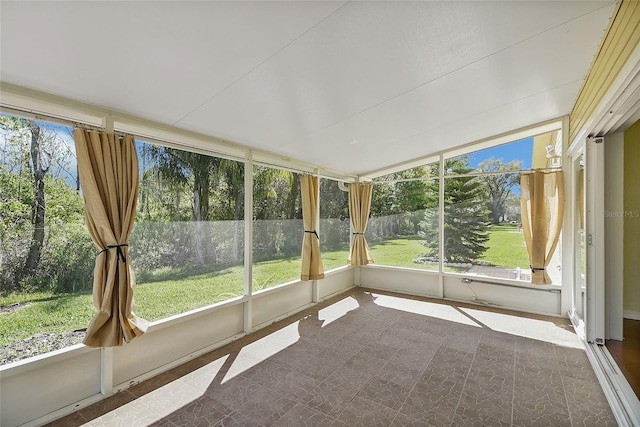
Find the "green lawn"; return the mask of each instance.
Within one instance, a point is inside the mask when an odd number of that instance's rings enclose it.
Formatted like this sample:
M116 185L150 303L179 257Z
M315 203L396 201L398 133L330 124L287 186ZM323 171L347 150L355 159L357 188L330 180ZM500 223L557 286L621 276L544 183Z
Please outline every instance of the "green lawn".
M6 298L0 298L0 306L18 303L31 303L27 307L8 313L0 314L0 346L4 346L11 342L21 340L39 333L64 332L86 327L94 312L90 293L86 292L78 294L51 294L43 293L23 295L13 295Z
M231 267L226 269L215 271L204 271L160 269L140 276L135 291L135 314L147 320L153 321L242 295L244 287L244 269L240 267ZM11 295L0 299L0 307L18 303L31 303L27 307L0 315L0 346L32 336L37 333L62 332L85 328L94 314L91 295L88 291L83 293L65 294L42 293L21 295ZM254 265L254 291L271 287L297 279L300 273L300 257L289 259L259 262ZM323 264L326 271L345 265L348 257L347 249L323 253Z
M508 268L527 268L529 264L527 251L524 242L523 234L516 226L508 225L493 225L490 229L489 234L488 249L480 259L497 267ZM402 238L377 242L370 245L372 256L376 264L383 265L438 270L438 265L418 264L412 261L426 252L426 248L420 243L424 240L418 236Z
M425 239L418 237L408 237L383 241L370 244L371 253L374 260L375 264L381 265L403 267L424 269L431 270L438 270L438 266L436 265L414 263L413 260L426 253L427 251L426 247L421 243Z
M529 260L526 248L524 242L523 232L516 226L510 225L493 225L490 230L489 240L487 245L488 249L481 259L490 263L494 266L513 269L517 267L524 268L528 268L529 264Z
M205 271L161 269L139 276L135 296L135 313L145 319L152 321L232 298L243 294L244 271L242 267L232 267L216 271ZM11 295L0 299L0 307L16 303L31 303L24 308L0 315L0 345L26 338L38 333L61 332L85 328L94 313L90 292L70 294L43 293L23 295ZM527 253L522 243L522 234L515 227L493 226L490 233L489 249L482 258L497 266L508 267L526 267L528 263ZM412 263L414 259L426 252L419 236L378 242L370 245L375 264L437 270L437 266ZM300 257L286 259L266 261L254 264L253 278L254 290L260 290L297 279L300 271ZM323 264L326 271L345 265L348 257L348 249L323 252Z
M184 275L159 281L139 282L135 290L135 314L149 321L158 320L173 315L195 309L210 304L242 295L244 287L244 271L242 267L233 267L222 270L205 272L192 275Z

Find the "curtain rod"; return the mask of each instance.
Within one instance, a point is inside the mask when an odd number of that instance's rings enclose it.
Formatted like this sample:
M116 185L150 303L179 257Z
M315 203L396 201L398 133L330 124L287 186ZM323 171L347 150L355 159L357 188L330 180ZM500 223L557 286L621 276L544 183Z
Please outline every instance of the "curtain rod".
M312 170L295 169L295 168L283 166L276 163L270 163L267 161L258 160L254 160L253 163L254 165L266 167L283 170L302 175L306 174L315 176L318 175L321 177L319 178L329 179L340 182L348 183L348 184L353 182L346 179L340 179L329 175L325 175L322 173L323 169L319 167L319 174L316 174L316 172Z
M531 169L512 171L503 171L481 172L473 172L466 174L447 174L443 177L448 178L474 177L491 175L514 174L531 174L537 172L547 173L554 172L562 171L562 168L534 168L536 169Z
M107 130L104 126L96 125L53 116L44 114L14 109L14 108L3 106L0 109L1 112L12 116L19 117L30 120L42 121L67 127L74 128L104 132ZM134 134L115 131L112 133L117 136L131 136L135 138Z
M119 136L130 135L137 141L142 142L146 142L176 149L242 162L246 162L246 158L209 149L191 144L182 143L171 140L163 139L137 132L124 132L115 130L114 134ZM40 120L73 128L77 128L101 131L106 131L105 127L95 124L80 122L67 118L44 114L30 110L16 108L6 105L0 105L0 112L13 116L36 120ZM336 177L330 169L312 165L301 165L295 161L290 160L290 162L296 164L296 167L288 167L283 165L276 161L272 163L267 160L254 160L254 164L258 164L269 167L282 169L297 173L310 173L314 174L316 169L320 169L320 177L348 183L353 182L353 179ZM338 174L345 175L339 171L335 171ZM326 173L322 173L323 169Z
M535 168L537 169L532 169L513 171L503 171L481 172L473 172L466 174L446 174L444 178L453 178L482 176L506 174L530 174L536 172L541 172L546 173L559 171L563 170L560 168ZM424 177L388 180L376 180L370 181L374 184L386 184L408 182L439 180L439 176L432 176L430 177Z
M136 135L129 133L125 133L117 131L109 132L108 133L104 127L99 127L90 125L86 125L82 124L82 125L73 126L77 129L79 129L89 131L105 132L105 133L114 135L120 139L129 136L133 138L135 142L136 140Z
M99 126L86 123L78 122L69 119L28 111L21 110L5 106L0 106L0 110L2 113L17 117L39 121L43 121L74 128L86 128L88 129L104 131L106 128Z
M387 180L376 180L370 181L374 184L398 183L407 182L426 181L430 181L439 179L439 177L437 176L430 176L432 177L416 178L407 178L403 179Z
M537 172L547 173L563 171L562 170L561 166L556 168L542 168L532 169L520 171L521 174L529 174Z

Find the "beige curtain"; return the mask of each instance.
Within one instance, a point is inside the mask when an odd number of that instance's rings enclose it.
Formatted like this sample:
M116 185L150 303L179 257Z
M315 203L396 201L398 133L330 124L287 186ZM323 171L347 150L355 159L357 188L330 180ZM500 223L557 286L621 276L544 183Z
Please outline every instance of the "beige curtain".
M88 326L84 343L92 347L108 347L119 346L144 333L148 322L135 316L132 311L135 276L128 254L128 239L134 223L139 185L138 163L134 139L130 136L119 137L103 132L75 129L73 133L76 149L79 174L85 205L86 223L93 241L99 252L96 258L94 270L93 297L94 305L98 311Z
M349 205L350 219L353 232L352 244L348 261L352 265L356 266L369 264L374 262L372 257L364 235L367 226L370 210L373 185L370 183L358 183L349 185Z
M305 281L312 280L324 279L324 270L320 251L319 238L317 231L317 226L319 194L318 180L317 176L303 175L301 178L301 189L304 233L302 247L302 257L301 280Z
M559 238L562 225L564 208L563 176L561 171L546 173L538 171L531 174L522 174L521 179L521 215L524 235L532 272L532 284L552 284L546 269L556 248Z

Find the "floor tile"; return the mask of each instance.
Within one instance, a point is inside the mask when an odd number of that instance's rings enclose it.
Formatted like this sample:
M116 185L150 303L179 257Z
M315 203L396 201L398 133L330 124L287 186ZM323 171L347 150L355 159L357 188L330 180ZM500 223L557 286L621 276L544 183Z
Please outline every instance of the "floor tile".
M248 401L236 410L252 422L263 423L267 425L272 425L293 407L296 403L289 396L276 393L266 388L260 388L254 390L249 397Z
M348 404L337 420L338 425L344 425L352 427L364 427L389 426L393 421L398 411L372 401L362 397L356 397Z
M230 415L233 411L224 405L207 396L203 396L184 406L179 410L170 415L166 416L164 420L168 421L176 427L188 427L200 425L213 425Z
M100 417L130 402L134 401L137 398L127 390L115 394L92 405L82 409L79 412L86 421L91 421Z
M334 418L308 407L305 405L298 403L275 422L274 427L321 427L331 425L335 420Z
M566 319L518 313L511 311L355 289L186 363L50 424L55 427L155 426L334 426L341 427L378 426L615 426L615 420L586 356Z
M411 386L403 386L383 379L379 377L373 377L361 390L357 396L373 401L395 410L399 410L408 396L411 390Z

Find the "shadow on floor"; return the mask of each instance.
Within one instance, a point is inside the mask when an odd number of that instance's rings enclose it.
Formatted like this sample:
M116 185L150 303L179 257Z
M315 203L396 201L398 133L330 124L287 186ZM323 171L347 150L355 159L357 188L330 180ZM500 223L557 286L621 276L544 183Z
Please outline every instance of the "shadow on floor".
M50 426L232 426L329 426L492 425L615 426L615 421L581 344L566 319L528 314L357 288L331 299L54 422Z

